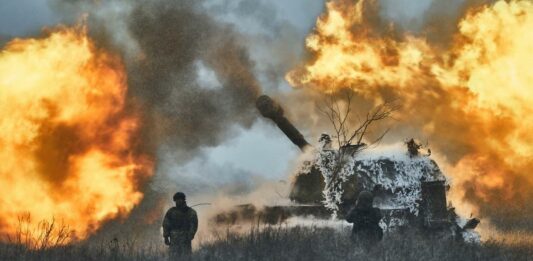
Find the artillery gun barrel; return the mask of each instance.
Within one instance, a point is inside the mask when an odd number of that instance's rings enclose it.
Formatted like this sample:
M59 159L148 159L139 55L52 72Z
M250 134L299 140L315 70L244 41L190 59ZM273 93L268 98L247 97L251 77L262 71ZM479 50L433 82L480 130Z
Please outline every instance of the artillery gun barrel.
M290 139L292 143L296 145L303 151L306 147L310 145L305 139L301 133L296 129L284 115L284 112L280 105L273 100L267 95L261 95L256 101L256 107L264 117L271 119L286 136Z

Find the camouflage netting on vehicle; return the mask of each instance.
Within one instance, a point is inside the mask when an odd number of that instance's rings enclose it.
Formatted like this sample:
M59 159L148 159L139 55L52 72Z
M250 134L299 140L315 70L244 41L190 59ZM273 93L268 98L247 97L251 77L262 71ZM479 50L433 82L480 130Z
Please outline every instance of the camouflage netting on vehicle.
M428 157L424 156L419 156L411 157L405 152L398 148L391 148L385 151L381 150L377 153L369 150L361 152L357 157L354 170L357 175L358 181L362 189L369 190L374 190L376 186L385 191L392 192L388 197L379 197L376 202L379 207L384 208L405 208L417 216L421 195L421 185L422 181L430 182L433 181L441 181L446 182L447 180L436 163Z
M427 156L417 156L411 157L402 146L394 146L383 149L366 149L353 154L331 149L320 149L316 151L314 159L303 165L298 175L317 175L313 172L320 173L324 181L323 194L323 199L325 206L334 211L338 211L340 206L347 201L352 203L358 191L364 190L375 191L376 195L376 205L381 208L395 209L406 208L413 214L418 215L421 193L421 181L447 181L436 163ZM297 181L294 186L298 186Z

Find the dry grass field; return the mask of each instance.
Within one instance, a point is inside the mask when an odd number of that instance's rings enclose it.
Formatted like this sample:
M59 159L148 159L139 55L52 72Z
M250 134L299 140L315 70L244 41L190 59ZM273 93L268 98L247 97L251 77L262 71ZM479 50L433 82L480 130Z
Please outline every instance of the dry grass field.
M410 233L386 235L383 241L369 250L363 249L355 245L348 239L349 229L342 230L320 227L293 227L277 226L259 229L253 228L246 232L237 234L228 231L216 235L208 241L201 242L193 255L187 260L423 260L427 261L436 260L533 260L533 248L529 246L512 245L502 241L489 240L481 244L469 244L433 239ZM65 246L57 246L50 242L40 247L29 248L23 243L0 244L0 260L35 261L69 261L74 260L115 261L138 260L147 261L168 260L165 246L158 242L146 242L139 240L128 240L116 238L109 240L99 240L91 239L83 242Z

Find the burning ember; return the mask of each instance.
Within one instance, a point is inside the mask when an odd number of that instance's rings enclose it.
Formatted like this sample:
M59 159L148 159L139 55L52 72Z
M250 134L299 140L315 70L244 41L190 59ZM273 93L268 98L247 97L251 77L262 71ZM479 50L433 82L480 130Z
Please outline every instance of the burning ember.
M16 39L7 44L0 54L0 148L0 179L0 189L3 193L0 202L0 234L11 237L16 236L22 226L27 226L30 231L38 229L39 222L45 220L67 225L74 238L83 239L96 230L107 220L127 215L143 196L139 184L151 175L151 161L147 156L137 152L135 139L141 124L136 114L126 110L126 77L122 63L118 57L96 47L86 33L86 28L80 26L75 28L60 28L39 39ZM20 224L22 216L29 217L26 224ZM31 237L38 235L25 235Z
M400 128L421 130L420 135L428 136L433 145L454 167L450 174L455 177L456 190L451 193L477 206L473 211L495 219L504 217L510 213L523 213L533 198L533 176L528 174L533 167L533 111L533 77L530 64L533 59L533 4L528 1L499 1L493 4L470 9L460 21L451 44L427 40L423 35L415 35L399 30L392 24L379 18L378 2L369 0L353 1L328 1L326 11L317 21L315 30L307 37L306 42L309 58L300 66L287 74L286 78L295 87L309 88L330 94L345 88L350 88L361 96L377 103L387 100L399 98L403 106ZM495 210L504 205L508 209L504 215Z

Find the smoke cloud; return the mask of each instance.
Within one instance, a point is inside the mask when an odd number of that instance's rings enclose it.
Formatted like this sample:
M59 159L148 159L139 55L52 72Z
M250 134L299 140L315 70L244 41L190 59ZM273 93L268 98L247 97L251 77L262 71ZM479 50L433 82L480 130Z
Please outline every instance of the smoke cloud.
M250 127L255 118L253 102L261 90L253 73L254 66L245 47L240 44L241 39L232 27L216 21L203 10L201 1L178 1L170 3L166 1L142 1L130 2L117 0L113 1L90 3L83 1L55 1L55 7L62 13L69 13L76 17L80 13L87 13L90 32L103 45L122 54L126 62L128 72L129 94L132 100L141 104L147 119L145 126L151 144L154 148L161 143L186 150L191 156L200 146L214 146L220 143L229 132L232 125L236 124L246 127ZM211 75L212 83L209 87L198 79L206 73Z

